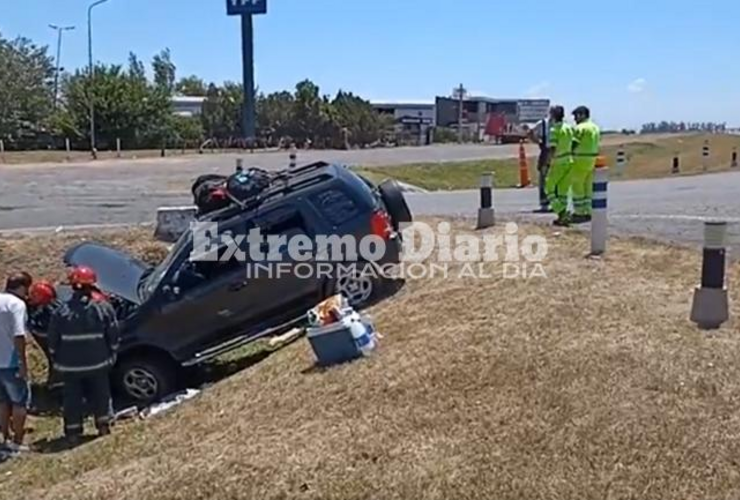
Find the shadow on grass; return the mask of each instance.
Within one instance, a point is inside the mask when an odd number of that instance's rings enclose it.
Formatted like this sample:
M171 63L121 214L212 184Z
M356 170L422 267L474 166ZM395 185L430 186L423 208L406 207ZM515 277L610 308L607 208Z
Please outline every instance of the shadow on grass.
M70 442L66 437L60 437L52 439L43 439L33 444L34 451L41 454L51 454L64 452L84 445L97 439L98 439L98 436L92 435L81 436L75 443Z
M275 351L269 348L266 343L260 342L255 342L255 344L247 346L201 367L193 370L188 374L188 385L196 387L213 384L254 366L268 358Z
M33 383L31 388L32 394L32 401L29 413L34 416L41 417L62 417L62 391L61 387L50 388L47 384L37 384Z

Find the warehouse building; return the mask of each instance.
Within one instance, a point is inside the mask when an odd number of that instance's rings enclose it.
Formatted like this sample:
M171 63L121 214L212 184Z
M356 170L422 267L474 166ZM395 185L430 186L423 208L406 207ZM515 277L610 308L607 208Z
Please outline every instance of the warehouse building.
M431 139L431 130L435 124L435 105L431 103L417 102L419 103L407 102L376 102L371 104L379 113L391 116L394 124L394 133L398 142L406 144L428 144Z
M464 135L470 139L475 139L483 141L494 137L508 134L517 135L530 126L547 117L550 105L549 99L499 99L484 97L471 97L463 98L462 105L462 126ZM437 97L435 121L438 127L443 127L457 129L460 118L459 111L460 100L450 97Z

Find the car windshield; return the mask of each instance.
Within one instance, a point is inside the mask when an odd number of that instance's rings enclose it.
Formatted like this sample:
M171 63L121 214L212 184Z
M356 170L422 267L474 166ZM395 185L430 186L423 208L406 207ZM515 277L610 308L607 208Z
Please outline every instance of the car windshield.
M144 303L147 299L152 295L159 285L176 258L180 255L183 248L188 245L191 239L191 233L186 231L181 237L164 260L156 266L151 268L144 273L138 286L138 295Z

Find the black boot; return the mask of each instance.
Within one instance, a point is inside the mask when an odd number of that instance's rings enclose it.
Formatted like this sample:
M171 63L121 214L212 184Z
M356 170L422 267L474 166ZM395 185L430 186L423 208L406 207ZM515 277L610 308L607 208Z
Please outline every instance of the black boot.
M553 225L559 227L569 227L570 225L571 219L568 213L563 212L563 213L558 214L558 218L553 222Z
M591 215L587 215L577 214L573 216L572 221L572 222L576 224L587 223L591 221Z

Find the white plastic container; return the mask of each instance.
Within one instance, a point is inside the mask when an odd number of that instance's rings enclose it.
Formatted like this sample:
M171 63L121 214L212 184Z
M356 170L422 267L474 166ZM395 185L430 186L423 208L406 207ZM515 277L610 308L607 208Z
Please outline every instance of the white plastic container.
M371 330L365 323L359 313L353 312L344 318L343 322L347 325L358 348L363 356L369 356L376 346L375 336Z

